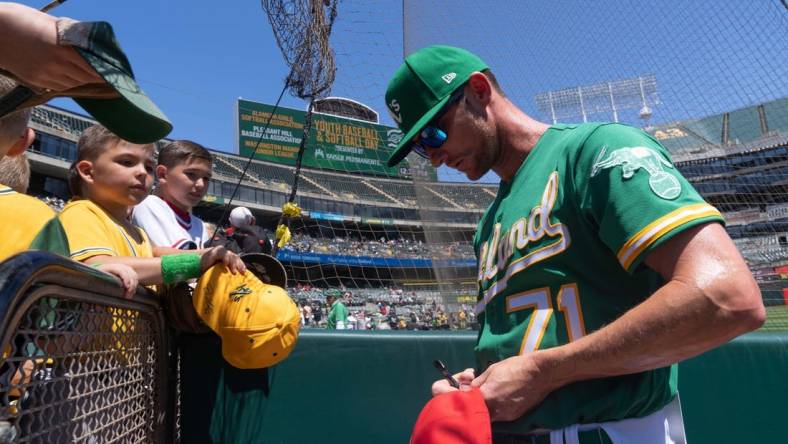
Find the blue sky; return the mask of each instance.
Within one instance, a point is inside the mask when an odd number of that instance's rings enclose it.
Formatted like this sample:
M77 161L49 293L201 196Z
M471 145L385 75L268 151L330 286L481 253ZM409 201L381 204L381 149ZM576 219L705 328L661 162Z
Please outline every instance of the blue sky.
M590 3L582 0L511 2L455 0L405 1L391 0L344 0L339 3L339 13L332 38L338 69L332 95L348 97L366 103L381 113L381 123L392 124L382 104L387 80L402 60L404 46L408 52L429 44L442 43L463 46L479 54L494 69L510 98L528 113L543 119L534 105L536 93L647 74L656 74L660 101L649 124L656 124L710 115L788 95L788 13L779 0L664 0L660 2L635 2L620 0ZM258 0L218 3L214 1L152 1L69 0L51 13L86 21L103 20L110 22L133 66L140 85L175 123L170 137L193 139L213 149L228 151L235 148L234 108L237 97L273 104L279 94L288 70L276 45L267 19ZM305 102L286 94L282 105L303 110ZM641 126L635 109L622 112L622 121ZM442 170L438 176L445 180L464 180L457 174ZM80 110L71 100L57 100L54 105ZM594 115L593 120L610 120L610 115ZM46 1L21 3L40 8ZM407 36L403 39L403 17Z

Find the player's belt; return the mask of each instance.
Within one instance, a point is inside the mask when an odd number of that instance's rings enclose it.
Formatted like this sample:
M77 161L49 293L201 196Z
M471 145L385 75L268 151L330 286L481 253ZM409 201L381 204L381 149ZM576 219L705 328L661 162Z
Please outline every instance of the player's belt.
M551 444L549 432L538 433L520 434L498 433L493 433L493 444ZM579 444L613 444L607 433L601 427L578 432Z

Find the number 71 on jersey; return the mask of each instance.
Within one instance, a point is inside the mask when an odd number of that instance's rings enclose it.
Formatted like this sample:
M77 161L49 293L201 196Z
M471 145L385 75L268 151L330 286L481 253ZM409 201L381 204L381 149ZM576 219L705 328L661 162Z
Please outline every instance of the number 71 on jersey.
M553 311L551 292L549 287L544 287L507 296L506 309L507 313L530 309L535 309L526 328L523 340L520 349L520 355L538 350ZM570 343L586 335L580 304L579 293L576 283L561 285L556 300L559 311L563 313L567 329L568 336Z

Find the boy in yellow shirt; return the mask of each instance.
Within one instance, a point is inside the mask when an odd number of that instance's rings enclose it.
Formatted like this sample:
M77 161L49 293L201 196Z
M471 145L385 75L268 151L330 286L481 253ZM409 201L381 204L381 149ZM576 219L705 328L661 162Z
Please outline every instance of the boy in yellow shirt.
M100 125L94 125L84 131L77 145L77 159L69 171L69 184L73 194L77 197L66 205L59 216L68 237L71 258L91 265L117 263L127 265L136 271L140 283L144 285L167 284L175 283L198 277L202 271L221 261L234 273L245 271L245 266L237 255L220 247L211 248L178 254L166 254L176 250L153 248L144 230L132 224L128 217L132 207L140 203L148 194L153 184L154 146L134 144L121 139Z

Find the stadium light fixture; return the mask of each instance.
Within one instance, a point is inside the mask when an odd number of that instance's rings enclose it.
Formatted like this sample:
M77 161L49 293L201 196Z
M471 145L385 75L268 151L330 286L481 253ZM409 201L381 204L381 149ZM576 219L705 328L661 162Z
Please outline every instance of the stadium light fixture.
M632 109L639 110L639 117L645 121L652 116L654 107L660 104L657 92L656 76L651 74L636 77L562 89L538 93L535 98L540 113L554 124L562 120L581 118L583 122L587 122L590 114L611 113L613 121L619 122L621 110Z

